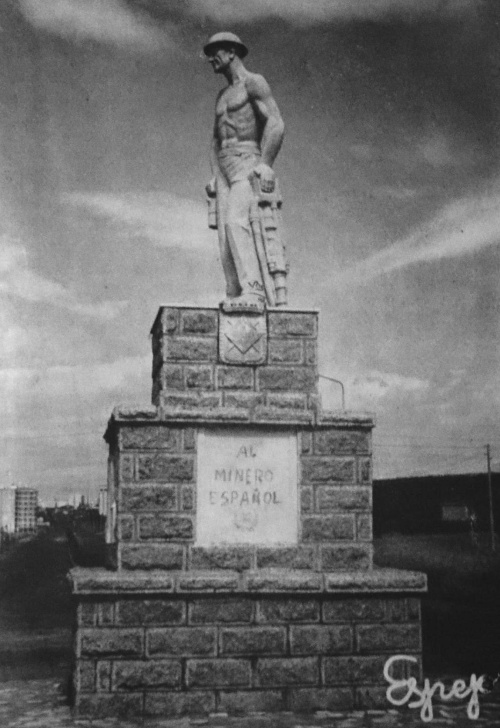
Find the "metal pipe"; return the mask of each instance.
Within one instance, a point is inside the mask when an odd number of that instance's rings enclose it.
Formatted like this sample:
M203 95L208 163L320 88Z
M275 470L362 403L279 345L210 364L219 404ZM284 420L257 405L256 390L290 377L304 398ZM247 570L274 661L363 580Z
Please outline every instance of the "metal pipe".
M345 391L344 384L339 380L325 375L319 374L319 377L340 385L341 389L342 403L342 410L345 411Z

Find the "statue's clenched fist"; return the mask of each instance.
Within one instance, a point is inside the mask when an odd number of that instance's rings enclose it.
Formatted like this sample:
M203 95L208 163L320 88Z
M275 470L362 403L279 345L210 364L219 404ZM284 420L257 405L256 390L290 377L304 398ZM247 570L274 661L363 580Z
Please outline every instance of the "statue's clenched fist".
M275 174L272 168L264 163L261 163L256 166L253 173L260 179L260 184L262 192L267 193L273 193L275 186Z

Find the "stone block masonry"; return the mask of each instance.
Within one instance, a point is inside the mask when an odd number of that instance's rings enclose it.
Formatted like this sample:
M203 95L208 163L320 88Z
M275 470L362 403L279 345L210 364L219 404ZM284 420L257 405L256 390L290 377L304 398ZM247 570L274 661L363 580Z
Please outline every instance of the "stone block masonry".
M305 711L350 709L364 707L386 707L383 668L386 659L395 652L420 656L421 644L418 598L426 586L423 575L385 570L325 575L316 574L316 581L307 580L302 573L272 571L266 584L260 576L259 589L252 574L227 573L225 583L212 581L198 571L188 583L179 571L168 576L154 571L126 581L107 571L73 570L74 589L79 601L74 689L78 716L101 716L118 712L126 715L170 717L223 711L234 714L255 710L278 711ZM413 675L420 676L421 664L412 665Z
M116 409L106 434L110 445L110 495L114 504L115 532L114 538L118 568L132 570L143 569L188 570L278 568L324 570L369 569L372 564L371 417L344 414L323 416L318 412L312 425L293 418L295 410L284 414L285 421L258 423L226 416L222 421L210 417L208 412L194 422L186 412L172 414L160 408L154 408L154 413ZM274 433L290 432L297 441L299 521L297 544L271 548L257 544L204 547L197 544L196 522L198 511L198 439L201 433L215 428L222 437L225 431L234 436L241 431L272 437Z
M161 307L152 328L153 368L153 407L115 409L105 436L110 445L109 502L115 504L109 529L116 568L126 570L242 570L259 568L330 569L370 568L372 564L371 443L372 416L347 413L323 413L317 391L317 355L318 315L316 311L271 310L266 313L264 329L253 327L251 315L237 332L242 350L265 343L261 363L229 364L221 359L223 316L219 309L169 306ZM297 481L298 521L296 542L266 548L266 544L203 547L198 541L197 520L199 516L198 443L201 434L215 430L219 433L251 432L272 439L273 434L291 433L297 442ZM263 494L247 491L241 498L266 497L278 503L280 496L273 490ZM234 490L219 493L221 499L233 498ZM239 319L230 315L230 323Z
M314 396L317 392L317 349L318 315L316 311L272 310L266 313L267 345L263 347L264 364L239 366L225 364L221 358L219 339L220 313L216 308L169 307L161 307L152 329L153 367L152 371L153 387L152 400L154 404L188 410L194 407L246 407L263 406L293 408L305 411L315 405ZM249 393L257 393L261 396L249 397Z
M214 308L161 307L152 329L153 361L153 405L115 408L105 436L109 445L107 538L110 556L109 569L74 569L71 574L77 610L75 644L74 701L77 714L83 717L173 717L221 712L243 714L253 711L303 711L387 708L383 674L384 661L397 652L416 656L415 677L421 674L420 596L426 591L425 575L372 567L372 415L323 411L317 389L318 316L316 311L270 310L263 316L226 314Z

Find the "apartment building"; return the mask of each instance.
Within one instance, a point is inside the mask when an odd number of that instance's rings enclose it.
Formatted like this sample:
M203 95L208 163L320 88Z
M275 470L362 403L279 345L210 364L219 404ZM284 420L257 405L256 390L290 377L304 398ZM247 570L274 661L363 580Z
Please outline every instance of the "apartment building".
M16 487L0 487L0 531L7 533L13 533L15 530L16 495Z
M36 489L24 487L17 487L15 490L15 532L28 532L36 530L36 511L38 503L38 492Z

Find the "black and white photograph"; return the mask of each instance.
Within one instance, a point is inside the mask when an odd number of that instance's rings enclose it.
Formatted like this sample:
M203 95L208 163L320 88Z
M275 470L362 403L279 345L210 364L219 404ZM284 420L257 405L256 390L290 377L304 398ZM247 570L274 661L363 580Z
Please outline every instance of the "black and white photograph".
M0 723L3 728L149 726L153 728L351 728L500 725L500 5L498 0L1 0L0 9L0 434Z

